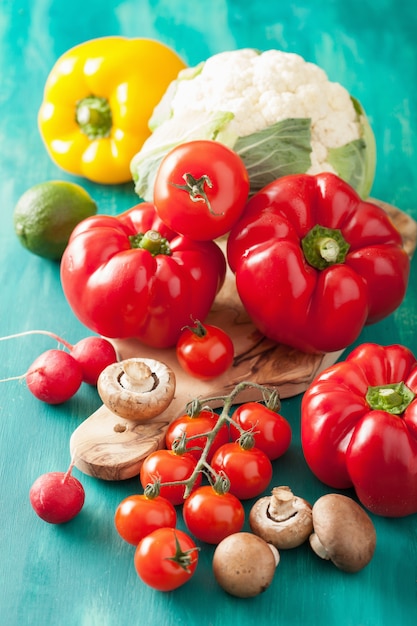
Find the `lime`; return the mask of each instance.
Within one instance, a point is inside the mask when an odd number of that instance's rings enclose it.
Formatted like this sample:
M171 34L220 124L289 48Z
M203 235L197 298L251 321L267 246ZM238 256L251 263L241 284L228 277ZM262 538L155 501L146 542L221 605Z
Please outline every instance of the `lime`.
M19 199L14 210L14 223L15 231L22 245L31 252L43 257L56 260L60 259L67 245L70 236L75 226L84 219L97 213L97 205L84 188L77 184L65 181L46 181L29 188Z

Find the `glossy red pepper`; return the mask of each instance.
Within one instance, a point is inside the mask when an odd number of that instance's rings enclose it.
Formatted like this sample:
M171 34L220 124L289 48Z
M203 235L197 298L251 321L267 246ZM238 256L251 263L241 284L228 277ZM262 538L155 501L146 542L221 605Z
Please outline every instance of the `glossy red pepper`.
M61 261L61 280L64 293L73 311L83 324L95 332L110 338L136 338L148 345L159 348L174 347L183 328L193 319L205 319L225 278L226 264L225 257L219 246L213 241L197 242L178 235L166 227L159 218L152 203L142 203L118 216L99 215L81 222L74 230Z
M376 322L390 314L401 304L407 288L410 266L409 258L403 248L401 237L384 210L373 203L363 201L349 185L333 174L323 173L315 176L303 174L283 177L273 182L257 193L249 201L242 216L229 234L227 252L229 265L236 275L236 284L239 295L253 322L263 334L273 340L307 352L331 352L345 348L357 339L364 325Z
M375 514L390 517L401 517L417 512L417 360L408 348L400 345L381 346L373 343L365 343L353 350L344 361L337 363L319 374L307 389L302 399L301 418L301 442L306 461L312 471L322 482L336 489L354 488L359 499L365 507Z

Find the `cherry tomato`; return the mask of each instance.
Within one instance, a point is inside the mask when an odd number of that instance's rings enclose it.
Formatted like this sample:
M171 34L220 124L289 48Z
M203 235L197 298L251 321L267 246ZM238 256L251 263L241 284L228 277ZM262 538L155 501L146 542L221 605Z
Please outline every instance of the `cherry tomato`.
M184 433L187 438L192 437L194 438L186 442L186 447L196 460L200 458L207 441L206 437L198 437L198 435L210 432L216 425L219 415L209 410L202 410L198 415L192 416L185 414L172 421L167 429L165 441L167 449L172 449L173 442L180 437ZM210 461L214 453L220 446L229 441L229 431L228 426L224 423L220 428L213 440L207 454L207 461Z
M273 472L271 462L264 452L255 447L249 449L245 449L237 442L230 442L223 445L215 452L211 461L211 466L217 473L222 472L229 478L230 484L230 492L241 500L255 497L259 495L267 488L271 481Z
M171 450L161 449L150 454L144 461L140 470L140 481L144 489L148 483L153 483L157 477L161 483L170 482L185 481L190 477L194 470L197 462L191 453L185 453L180 455ZM182 504L184 500L185 484L176 485L162 486L159 494L168 500L174 505ZM200 472L196 478L193 488L197 488L201 483L202 478Z
M243 161L235 152L219 142L208 140L196 140L183 143L175 147L165 156L160 165L155 179L154 190L154 202L158 215L171 230L195 240L212 240L229 232L242 213L249 194L249 176Z
M160 496L153 498L149 498L142 494L134 494L121 501L116 510L114 520L116 529L120 536L127 542L133 545L137 545L142 538L158 528L165 527L176 527L176 511L172 503L166 499Z
M192 538L186 533L178 529L168 528L161 528L152 532L141 540L135 551L134 558L134 566L139 577L149 586L160 591L169 591L184 585L193 575L198 563L198 549Z
M176 354L179 363L186 373L197 378L205 380L212 379L226 372L233 363L234 353L234 345L229 335L222 329L216 326L207 324L203 325L197 320L194 327L186 327L182 332L178 340L176 347Z
M232 419L240 425L245 430L252 430L255 441L255 446L265 452L270 460L275 460L284 454L290 446L292 435L291 427L288 421L278 413L262 404L255 402L249 402L239 406L233 414ZM237 428L232 425L230 427L231 437L235 439L239 439L239 432Z
M183 506L183 517L188 530L199 540L212 544L217 544L227 536L233 533L238 532L242 529L245 517L244 508L240 500L230 492L222 493L217 493L213 487L209 485L204 485L195 490L186 500Z

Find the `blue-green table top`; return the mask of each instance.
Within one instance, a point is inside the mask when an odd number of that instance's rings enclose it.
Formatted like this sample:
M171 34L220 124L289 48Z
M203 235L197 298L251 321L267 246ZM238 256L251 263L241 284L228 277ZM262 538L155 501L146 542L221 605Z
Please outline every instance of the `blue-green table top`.
M112 35L154 37L175 48L190 66L220 51L242 47L277 48L297 53L325 68L330 78L343 84L365 107L376 135L379 161L372 196L393 204L417 219L417 6L413 0L350 0L267 2L256 0L133 0L110 1L0 0L0 179L1 200L0 257L0 336L38 328L48 329L75 343L87 333L72 315L61 291L58 265L25 252L13 234L12 215L15 202L28 187L48 179L74 180L82 183L98 203L100 212L115 214L137 203L132 184L111 188L77 180L59 170L48 158L38 133L36 119L45 80L56 59L70 47L93 37ZM227 595L216 585L211 572L212 547L203 546L196 575L185 587L164 595L142 585L133 568L133 549L114 533L113 512L122 498L138 490L137 478L121 483L107 483L73 472L83 480L87 501L81 514L69 524L55 527L39 521L29 505L28 490L39 473L67 468L69 461L69 438L74 429L101 404L96 391L86 386L68 403L55 408L36 401L22 382L9 382L0 386L0 479L2 488L0 538L0 623L6 626L47 625L52 626L186 625L219 626L224 624L378 626L415 624L417 616L417 518L394 519L374 518L378 539L375 555L369 566L356 575L345 574L314 556L307 546L283 554L272 588L252 600L240 600ZM299 432L300 396L283 401L282 413L292 422L294 436L290 451L274 465L274 484L289 484L295 492L313 501L327 490L309 473L301 454ZM403 343L417 353L417 262L414 258L408 293L401 307L385 321L365 329L357 342ZM50 340L40 336L0 343L0 378L23 373L38 354L52 346Z

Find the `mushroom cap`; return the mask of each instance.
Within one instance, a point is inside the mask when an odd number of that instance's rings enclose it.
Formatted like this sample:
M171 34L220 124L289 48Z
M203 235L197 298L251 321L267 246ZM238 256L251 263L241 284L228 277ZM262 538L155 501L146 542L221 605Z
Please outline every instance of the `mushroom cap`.
M297 547L306 541L313 531L312 512L312 505L304 499L294 495L288 487L277 487L272 490L272 495L263 497L256 501L249 513L249 524L253 532L278 549L289 549Z
M376 547L376 532L372 520L362 507L351 498L340 494L328 494L321 497L314 503L312 511L314 532L310 537L310 545L316 553L323 558L331 560L337 568L347 572L357 572L366 566L372 558Z
M111 412L123 418L138 422L145 422L162 413L172 401L175 391L176 383L174 371L164 363L157 360L144 358L130 358L110 365L103 370L98 378L97 387L98 392L105 405L109 408Z
M214 576L219 585L228 593L234 596L243 598L256 596L265 591L271 585L279 560L279 553L275 548L256 535L248 532L238 532L228 536L217 545L213 557L213 570Z

